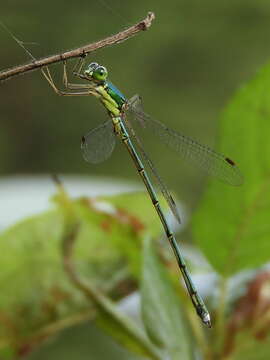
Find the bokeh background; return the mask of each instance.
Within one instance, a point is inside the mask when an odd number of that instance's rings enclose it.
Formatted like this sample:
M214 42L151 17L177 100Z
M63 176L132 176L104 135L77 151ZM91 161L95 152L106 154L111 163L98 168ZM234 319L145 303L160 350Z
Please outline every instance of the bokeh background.
M137 93L143 97L146 111L171 127L202 142L218 148L219 119L223 109L236 90L248 81L270 57L269 36L270 3L266 0L202 1L191 0L113 1L106 0L86 1L39 1L2 1L0 20L22 41L39 43L28 47L37 58L80 46L103 38L135 23L144 18L149 10L154 11L157 18L149 30L121 44L101 50L89 56L89 62L96 61L103 64L108 68L112 82L116 84L128 98ZM119 145L109 160L96 166L85 163L81 155L80 140L82 135L105 120L107 115L94 98L64 98L56 96L37 70L1 84L0 159L0 173L1 177L25 174L48 174L55 173L84 175L137 181L137 175L125 151ZM165 149L157 140L146 134L145 141L147 149L164 179L190 212L195 210L205 185L208 180L198 171L181 162L176 156ZM1 45L0 70L29 61L28 56L5 31L0 28L0 41ZM82 336L86 330L84 326L75 334L68 333L59 338L59 350L47 348L45 355L38 355L38 359L52 358L50 352L63 356L63 350L67 341L89 344L89 335L84 340ZM58 64L50 68L61 86L62 66ZM102 339L92 351L93 358L102 359ZM236 160L232 149L227 149L227 155ZM88 333L96 334L96 329L87 329ZM70 359L76 358L76 353L69 353ZM6 210L0 205L0 215ZM127 357L123 352L118 359Z

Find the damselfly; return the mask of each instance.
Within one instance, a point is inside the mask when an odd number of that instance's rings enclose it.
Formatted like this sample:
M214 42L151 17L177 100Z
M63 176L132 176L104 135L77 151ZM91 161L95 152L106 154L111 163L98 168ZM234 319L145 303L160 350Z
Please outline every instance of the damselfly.
M174 200L144 149L141 141L133 126L134 121L151 130L153 134L157 136L170 148L177 151L181 156L207 173L214 176L224 182L233 185L240 185L243 181L242 175L235 163L230 159L191 139L169 128L162 123L153 119L143 111L141 98L137 95L128 100L112 83L107 80L108 73L105 67L93 62L82 71L85 59L81 58L73 71L74 75L89 82L85 84L68 83L66 65L65 61L63 78L65 87L69 91L61 91L56 86L48 68L42 69L43 74L56 93L63 96L87 96L92 95L99 99L108 112L110 119L82 137L81 146L85 160L91 163L98 163L110 157L118 137L127 149L144 183L163 226L176 258L189 294L197 313L205 324L210 327L211 322L209 313L202 299L195 288L174 235L169 226L154 189L139 154L140 153L151 171L154 178L176 219L180 222L180 217ZM132 139L135 139L135 146Z

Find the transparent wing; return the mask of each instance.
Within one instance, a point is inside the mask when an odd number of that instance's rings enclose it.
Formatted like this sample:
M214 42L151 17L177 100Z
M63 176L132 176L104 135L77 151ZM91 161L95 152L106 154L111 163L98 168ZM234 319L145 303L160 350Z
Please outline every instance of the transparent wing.
M104 123L96 128L92 130L82 137L81 143L81 147L84 159L88 162L93 163L99 163L109 158L115 146L115 140L116 142L115 135L113 129L113 125L111 120L109 120Z
M230 159L204 145L202 145L192 139L177 132L169 128L159 121L153 119L147 114L143 110L141 98L138 95L134 95L129 101L129 113L145 127L151 130L153 134L157 136L170 148L176 151L185 159L189 162L194 164L210 175L211 175L228 184L237 186L243 184L243 177L237 165Z
M139 149L145 161L149 167L152 172L158 186L161 192L168 204L173 214L179 223L181 223L181 221L179 213L174 200L162 179L155 168L152 161L151 160L145 151L143 147L140 139L133 129L131 124L130 122L126 120L126 123L130 131L130 132L135 139Z

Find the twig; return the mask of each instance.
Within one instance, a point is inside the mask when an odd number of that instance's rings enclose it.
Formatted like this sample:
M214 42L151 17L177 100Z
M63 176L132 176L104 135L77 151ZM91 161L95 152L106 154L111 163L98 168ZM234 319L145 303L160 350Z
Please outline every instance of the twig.
M92 309L86 310L76 314L67 317L49 324L43 327L30 336L23 337L16 342L16 349L18 354L23 353L25 349L32 352L35 349L40 346L46 341L52 337L58 335L62 331L83 323L87 321L91 321L95 316L95 311ZM8 339L11 341L7 341L2 348L7 347L13 347L12 339ZM1 349L1 343L0 345L0 351Z
M108 37L104 39L91 44L86 45L66 52L50 56L40 59L34 60L29 63L22 65L16 66L12 68L0 72L0 82L8 79L15 76L31 71L36 70L44 66L65 60L72 58L80 57L92 52L101 48L122 42L135 35L141 31L147 30L151 25L155 17L154 12L149 12L146 18L138 23L114 35Z

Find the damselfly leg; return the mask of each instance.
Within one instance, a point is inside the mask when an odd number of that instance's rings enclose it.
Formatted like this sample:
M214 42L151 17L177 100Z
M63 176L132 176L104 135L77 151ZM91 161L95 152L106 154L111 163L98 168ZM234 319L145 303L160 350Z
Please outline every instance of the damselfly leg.
M56 93L61 96L85 96L94 95L94 91L91 91L92 87L90 84L77 84L69 83L67 73L67 64L65 60L63 62L63 82L65 89L70 90L74 90L72 91L60 90L56 85L52 77L49 67L42 68L41 71L43 75L55 92ZM78 62L75 66L73 70L74 75L76 74L80 74L80 72L78 73L74 71L77 70L76 66L79 66L78 70L81 71L83 64L83 62L80 58L80 62Z

